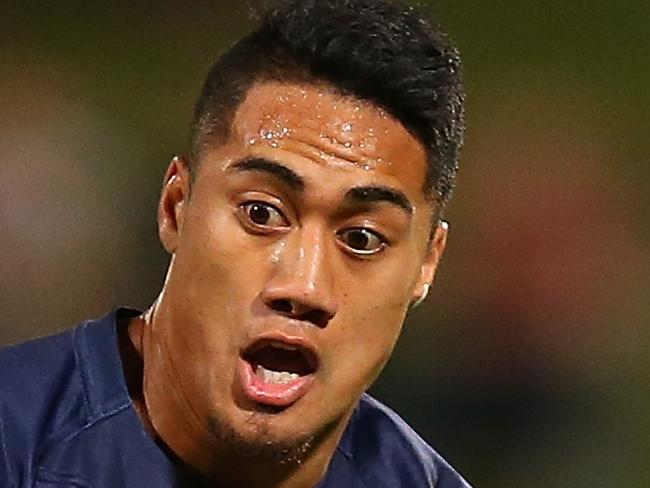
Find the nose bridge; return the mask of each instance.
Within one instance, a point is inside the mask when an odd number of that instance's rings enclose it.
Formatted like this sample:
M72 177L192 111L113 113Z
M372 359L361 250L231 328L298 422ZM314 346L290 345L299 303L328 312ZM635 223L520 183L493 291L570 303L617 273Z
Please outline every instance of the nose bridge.
M287 281L295 286L295 291L302 294L306 297L315 294L328 294L331 283L331 276L329 268L333 264L328 262L328 250L324 231L320 226L313 224L303 226L289 238L284 255L278 264L283 268L282 273Z
M265 288L264 294L265 302L275 308L282 302L290 304L291 315L299 315L312 311L316 311L328 320L335 314L337 309L333 283L332 257L325 227L315 222L297 227L292 233L288 235L280 253L275 257L271 277Z

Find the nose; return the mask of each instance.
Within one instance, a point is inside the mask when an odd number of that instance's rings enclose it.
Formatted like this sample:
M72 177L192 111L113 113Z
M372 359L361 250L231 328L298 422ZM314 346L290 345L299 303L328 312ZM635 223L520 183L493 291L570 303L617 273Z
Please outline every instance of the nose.
M320 328L325 328L335 315L338 308L333 279L333 270L325 232L316 226L303 226L287 236L282 250L276 257L271 275L262 292L262 302L273 311L282 315L314 325Z

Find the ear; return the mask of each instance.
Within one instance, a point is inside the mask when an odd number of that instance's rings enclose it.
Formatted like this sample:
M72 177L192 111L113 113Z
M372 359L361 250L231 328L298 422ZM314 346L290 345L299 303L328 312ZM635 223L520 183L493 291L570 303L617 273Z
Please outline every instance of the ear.
M165 249L172 255L176 250L183 224L184 215L186 207L189 202L191 178L189 166L185 160L179 157L174 157L170 163L165 175L158 207L158 228L160 241Z
M433 282L438 265L445 248L449 227L448 221L440 220L428 245L426 256L421 266L420 275L413 292L412 305L414 306L418 305L425 300L428 294L430 287Z

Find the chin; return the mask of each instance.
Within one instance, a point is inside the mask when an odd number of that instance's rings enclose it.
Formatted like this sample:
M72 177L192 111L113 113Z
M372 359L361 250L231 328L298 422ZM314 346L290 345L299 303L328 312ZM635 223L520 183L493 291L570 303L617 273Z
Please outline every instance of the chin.
M226 422L218 413L213 413L208 420L208 426L211 433L215 436L224 452L228 452L242 460L261 463L300 464L306 459L317 444L319 439L323 436L321 432L307 432L303 429L298 430L299 420L292 415L287 416L285 412L277 412L269 411L268 407L263 406L256 411L240 411L238 422Z

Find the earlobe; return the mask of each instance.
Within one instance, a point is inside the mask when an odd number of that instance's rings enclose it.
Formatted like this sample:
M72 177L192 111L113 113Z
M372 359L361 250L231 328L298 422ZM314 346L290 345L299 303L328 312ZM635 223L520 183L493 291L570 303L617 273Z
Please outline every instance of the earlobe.
M422 264L419 278L414 290L412 303L414 307L425 300L427 296L434 279L436 271L446 245L446 241L449 229L449 223L442 219L438 224L432 237L428 245L427 254Z
M185 209L189 199L190 189L190 170L186 161L180 157L174 157L170 163L165 175L158 207L158 220L159 238L164 248L171 254L175 253L178 243L180 234L182 230Z

